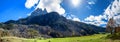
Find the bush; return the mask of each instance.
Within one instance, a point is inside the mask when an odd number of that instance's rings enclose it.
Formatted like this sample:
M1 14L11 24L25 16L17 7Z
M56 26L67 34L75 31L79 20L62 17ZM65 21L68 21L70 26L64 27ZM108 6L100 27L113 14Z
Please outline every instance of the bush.
M11 24L7 24L3 26L3 30L4 29L8 30L13 29L14 25L13 27L14 24L10 23Z
M9 36L10 36L10 33L8 31L0 30L0 37Z
M120 31L119 33L111 34L107 36L107 38L114 39L120 39Z
M37 30L32 29L28 29L27 32L28 39L29 38L35 38L41 35L39 33Z
M50 32L50 34L49 35L55 38L59 37L63 37L62 36L60 33L56 32Z

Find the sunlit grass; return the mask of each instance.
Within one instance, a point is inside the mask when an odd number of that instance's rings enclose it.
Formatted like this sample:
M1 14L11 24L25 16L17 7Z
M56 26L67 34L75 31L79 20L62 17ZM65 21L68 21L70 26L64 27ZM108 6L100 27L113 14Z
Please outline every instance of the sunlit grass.
M39 40L41 39L23 39L15 38L17 39L13 38L15 39L10 39L10 41L15 42L120 42L120 40L114 40L106 39L106 36L109 34L97 34L93 35L87 36L75 37L71 37L61 38L57 38L43 39ZM7 37L7 39L8 39L8 38Z

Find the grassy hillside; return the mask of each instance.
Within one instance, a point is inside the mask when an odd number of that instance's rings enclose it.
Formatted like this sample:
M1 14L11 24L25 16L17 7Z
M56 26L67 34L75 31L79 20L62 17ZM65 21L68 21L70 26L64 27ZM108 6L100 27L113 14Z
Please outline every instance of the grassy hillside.
M6 41L11 42L120 42L120 40L112 40L104 38L109 34L96 34L94 35L89 36L75 37L71 37L61 38L57 38L43 39L39 40L41 39L27 39L14 37L3 37L2 40L3 38L5 42L8 42Z

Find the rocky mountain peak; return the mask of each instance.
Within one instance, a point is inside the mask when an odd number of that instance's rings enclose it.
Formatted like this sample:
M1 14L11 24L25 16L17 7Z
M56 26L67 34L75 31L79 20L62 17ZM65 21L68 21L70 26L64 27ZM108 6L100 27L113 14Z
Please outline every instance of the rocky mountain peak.
M45 9L43 10L39 8L36 9L36 10L31 13L31 17L40 15L45 14L47 14L47 10Z

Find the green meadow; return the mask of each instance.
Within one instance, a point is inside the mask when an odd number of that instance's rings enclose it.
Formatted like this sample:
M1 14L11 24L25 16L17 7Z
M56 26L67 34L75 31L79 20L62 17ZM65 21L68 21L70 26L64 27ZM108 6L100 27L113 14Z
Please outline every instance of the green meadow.
M1 38L5 40L2 42L120 42L120 40L116 40L106 39L106 36L109 34L93 34L95 35L86 36L76 37L72 37L60 38L56 38L42 39L36 39L38 38L34 39L27 39L23 38L11 37L3 37Z

